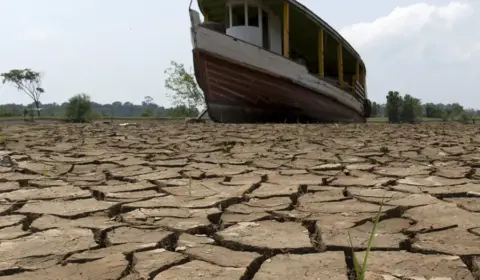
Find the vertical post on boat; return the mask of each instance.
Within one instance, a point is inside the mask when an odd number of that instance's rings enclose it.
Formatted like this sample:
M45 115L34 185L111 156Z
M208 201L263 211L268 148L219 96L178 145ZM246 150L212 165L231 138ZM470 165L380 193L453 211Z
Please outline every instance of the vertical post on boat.
M323 28L320 28L318 35L318 60L319 76L323 77L324 75L324 32Z
M356 61L355 72L355 82L359 81L358 82L360 83L361 82L360 79L360 64L358 60Z
M249 26L249 22L248 7L248 1L246 0L244 2L244 12L245 22L245 26Z
M262 37L263 35L263 25L262 10L260 4L257 9L258 16L259 22L259 29L262 30Z
M228 4L229 20L229 27L232 27L233 26L232 22L233 24L232 13L232 5L230 4Z
M342 50L343 48L342 43L338 43L337 49L337 53L338 71L338 77L339 87L342 88L343 86L343 57Z
M361 69L360 79L360 83L365 90L366 80L366 72L364 68Z
M286 1L284 1L283 14L283 56L285 57L289 57L290 50L289 49L289 18L290 20L289 13L289 3Z
M204 13L204 22L208 22L209 18L207 13Z

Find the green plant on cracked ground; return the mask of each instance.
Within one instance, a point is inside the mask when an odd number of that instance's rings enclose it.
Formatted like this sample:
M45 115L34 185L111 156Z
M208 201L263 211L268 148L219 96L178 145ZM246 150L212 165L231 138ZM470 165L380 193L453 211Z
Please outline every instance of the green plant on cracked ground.
M48 185L47 184L47 175L48 177L47 172L47 170L46 165L44 165L42 174L44 181L44 186Z
M6 147L6 141L7 143L6 138L6 137L2 135L0 135L0 146Z
M372 228L365 253L364 259L362 264L359 262L354 251L354 248L351 237L350 232L348 232L349 242L352 251L352 255L356 280L365 280L365 276L367 264L368 256L372 246L375 235L376 228L379 221L384 200L384 197L383 197L378 211L374 220Z

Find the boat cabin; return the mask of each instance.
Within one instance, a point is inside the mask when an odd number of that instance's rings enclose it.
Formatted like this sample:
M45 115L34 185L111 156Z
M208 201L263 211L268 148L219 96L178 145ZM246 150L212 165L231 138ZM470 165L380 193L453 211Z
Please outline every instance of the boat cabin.
M305 66L310 74L314 75L325 81L351 93L357 99L362 100L366 99L365 92L366 71L365 66L359 55L346 40L325 22L305 7L294 0L198 0L199 7L204 17L204 26L285 57Z

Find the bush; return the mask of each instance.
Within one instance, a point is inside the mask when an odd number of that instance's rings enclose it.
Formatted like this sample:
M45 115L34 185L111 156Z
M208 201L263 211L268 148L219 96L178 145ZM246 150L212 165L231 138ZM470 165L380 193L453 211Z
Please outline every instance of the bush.
M10 117L14 116L14 113L10 109L5 106L0 106L0 117Z
M176 117L195 117L199 115L199 113L198 109L192 106L193 107L189 107L182 105L181 105L168 109L167 116L175 118Z
M78 94L71 98L70 98L66 107L66 117L72 122L88 122L92 120L94 116L92 112L91 102L89 96L83 93L84 94Z
M455 120L466 124L469 123L473 122L473 116L467 112L464 111L462 112L456 116L455 115Z
M148 108L146 109L141 113L141 117L151 117L155 114L154 113L152 108Z
M419 99L407 94L403 98L398 91L389 91L386 97L387 99L386 110L388 119L390 123L416 123L421 120L422 112L422 105L420 99Z
M386 107L387 115L388 119L390 123L400 123L401 121L401 111L402 107L403 99L399 92L395 91L389 91L389 92L386 97L387 99Z

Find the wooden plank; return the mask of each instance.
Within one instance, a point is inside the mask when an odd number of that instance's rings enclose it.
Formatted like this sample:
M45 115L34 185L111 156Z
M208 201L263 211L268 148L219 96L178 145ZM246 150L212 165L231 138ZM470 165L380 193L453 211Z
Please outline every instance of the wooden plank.
M358 81L363 88L365 88L365 69L361 68L363 69L360 69L360 80Z
M324 77L324 34L324 29L322 28L320 28L318 36L318 59L319 75L320 77Z
M283 56L285 57L289 57L290 52L289 45L289 19L290 21L289 12L289 3L285 1L284 3L283 12Z
M355 81L361 81L359 80L360 78L360 63L357 59L355 67Z
M342 43L338 43L337 49L337 53L338 71L338 75L339 87L342 88L343 86L344 79L343 74L343 48Z

